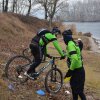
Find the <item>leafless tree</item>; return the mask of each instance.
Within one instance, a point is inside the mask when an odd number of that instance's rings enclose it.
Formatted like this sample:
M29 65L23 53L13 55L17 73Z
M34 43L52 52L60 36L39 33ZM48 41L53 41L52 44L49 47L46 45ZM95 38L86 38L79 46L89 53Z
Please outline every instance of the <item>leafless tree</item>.
M41 5L44 9L45 15L45 19L48 19L49 21L50 27L51 25L53 20L55 15L56 15L57 11L58 13L61 8L62 10L61 6L62 8L62 4L66 1L64 0L37 0L37 3L40 3Z
M7 12L8 10L8 0L2 0L2 10L3 12Z
M49 6L48 13L50 26L51 26L53 18L55 14L57 8L57 4L58 0L50 0L48 4L49 4Z
M83 2L79 1L77 1L77 2L70 5L68 9L69 9L69 10L66 15L67 20L70 21L100 21L100 5L99 7L100 3L100 0L84 0Z
M9 11L8 10L8 4L9 0L6 0L5 5L4 13L5 12Z
M13 14L15 11L15 7L17 7L17 0L13 0L13 6L12 10Z
M29 6L27 14L29 16L31 9L32 3L31 5L32 1L30 0L28 0L29 4Z
M37 4L41 4L42 8L43 7L45 18L47 21L48 15L48 1L50 0L36 0Z
M2 2L2 11L4 12L5 9L4 4L4 0Z

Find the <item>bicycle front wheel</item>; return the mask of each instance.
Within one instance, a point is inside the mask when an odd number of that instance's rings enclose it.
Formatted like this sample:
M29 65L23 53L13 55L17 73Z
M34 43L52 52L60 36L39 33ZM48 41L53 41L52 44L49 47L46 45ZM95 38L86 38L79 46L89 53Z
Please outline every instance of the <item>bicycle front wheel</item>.
M61 88L63 84L63 76L61 71L57 68L54 68L49 71L48 72L45 79L45 87L48 93L54 94L60 91Z
M20 56L15 56L13 57L9 60L8 61L5 68L5 74L8 79L14 82L18 82L22 83L27 81L28 78L24 75L24 72L28 70L29 66L28 66L31 62L32 61L28 58L24 56L18 55ZM18 77L21 76L20 78Z

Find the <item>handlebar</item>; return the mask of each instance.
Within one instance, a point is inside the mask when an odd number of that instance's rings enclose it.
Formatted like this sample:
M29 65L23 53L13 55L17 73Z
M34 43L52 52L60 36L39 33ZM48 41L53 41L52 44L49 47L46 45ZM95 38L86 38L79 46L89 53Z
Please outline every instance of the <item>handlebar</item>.
M47 57L51 59L61 59L59 60L65 59L66 53L67 52L63 50L62 52L63 52L65 56L63 57L55 57L48 54L46 54Z
M61 57L56 57L52 56L52 59L61 59Z
M55 57L50 55L46 56L51 59L61 59L61 57Z

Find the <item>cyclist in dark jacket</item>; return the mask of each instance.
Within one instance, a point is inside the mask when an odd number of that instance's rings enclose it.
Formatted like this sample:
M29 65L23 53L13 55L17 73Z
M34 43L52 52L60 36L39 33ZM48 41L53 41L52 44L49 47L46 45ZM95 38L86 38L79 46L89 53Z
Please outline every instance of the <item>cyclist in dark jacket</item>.
M32 40L30 46L31 52L34 58L33 62L29 69L25 75L33 79L34 79L35 75L37 74L35 70L36 68L41 62L44 54L49 57L50 57L47 53L46 45L51 42L52 42L54 46L61 56L61 59L64 59L65 57L64 53L63 53L61 48L54 34L53 34L49 31L45 29L42 29L38 31L36 36L32 38Z
M70 60L69 69L65 76L65 78L67 77L71 77L70 82L71 88L72 90L73 100L78 100L78 96L80 96L81 100L86 100L86 98L84 92L83 93L84 87L85 77L85 73L82 61L81 56L80 50L78 46L73 40L72 35L72 31L70 30L65 30L62 35L63 35L63 37L64 41L67 46L67 56L69 59Z

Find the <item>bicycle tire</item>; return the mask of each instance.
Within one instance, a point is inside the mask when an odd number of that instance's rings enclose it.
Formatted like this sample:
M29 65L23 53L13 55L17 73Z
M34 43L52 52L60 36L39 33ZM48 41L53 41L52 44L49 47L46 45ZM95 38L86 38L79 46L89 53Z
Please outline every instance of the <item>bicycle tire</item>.
M22 55L25 56L25 52L29 49L27 48L26 48L22 51Z
M57 68L52 68L54 69L49 70L47 74L46 73L45 82L45 87L47 92L53 94L54 94L60 91L61 88L63 84L63 75L61 71ZM49 88L52 88L52 86L48 86L48 79L50 74L54 72L59 73L60 77L59 80L60 78L60 82L59 86L55 91L53 87L53 90ZM54 78L54 74L53 77L52 78ZM49 80L52 81L52 80L53 79ZM55 83L58 81L54 82ZM51 76L49 77L51 78ZM57 79L57 76L56 77Z
M29 52L29 48L27 48L23 50L22 53L23 56L30 57L32 56L31 52Z
M14 60L21 59L25 60L25 62L26 64L30 64L31 63L31 60L28 57L25 57L26 56L18 55L18 56L15 56L8 60L8 61L5 67L5 75L10 80L14 82L20 82L20 83L23 83L26 82L28 80L28 78L24 76L25 78L23 78L23 80L18 79L18 77L17 77L17 71L16 70L17 70L17 67L19 67L21 71L21 65L17 65L16 67L14 64L13 66L10 66L14 62ZM15 66L15 71L13 67L13 66ZM12 68L11 68L12 70L10 71L10 67L12 67ZM23 63L22 61L20 63ZM13 74L15 77L13 77ZM16 72L14 73L14 71ZM18 62L16 63L17 64ZM27 62L27 63L26 62ZM13 68L13 69L12 68ZM22 70L23 71L23 70ZM9 71L10 71L10 72ZM14 74L13 73L14 73ZM10 75L11 74L11 75Z

